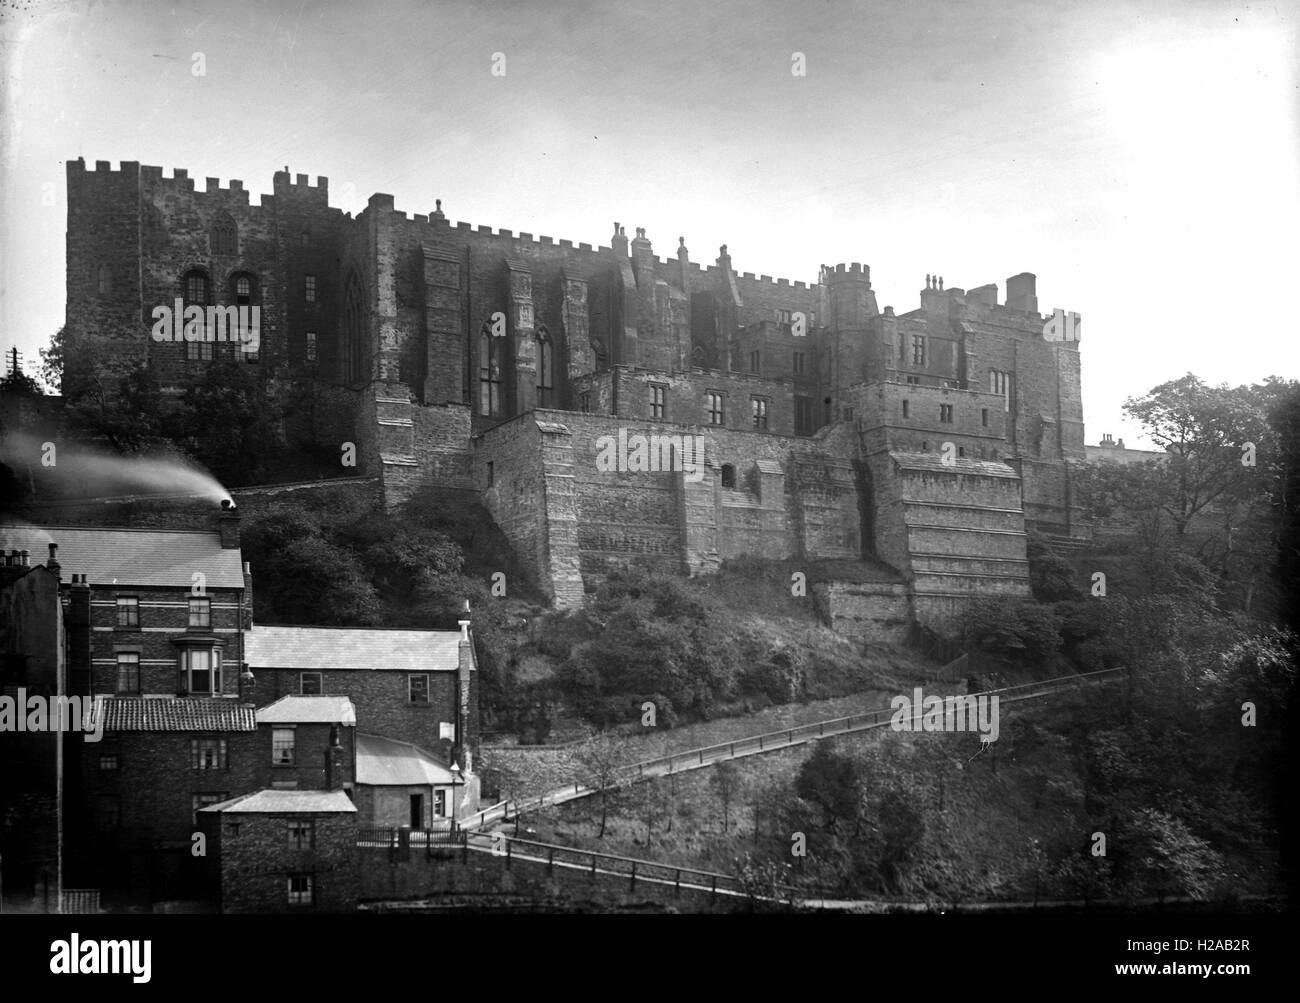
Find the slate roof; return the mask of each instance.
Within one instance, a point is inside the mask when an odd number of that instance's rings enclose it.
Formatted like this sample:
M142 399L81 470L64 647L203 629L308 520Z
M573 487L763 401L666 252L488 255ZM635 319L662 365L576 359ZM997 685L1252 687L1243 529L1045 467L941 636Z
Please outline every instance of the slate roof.
M431 753L412 744L374 735L358 734L356 738L356 783L375 786L394 785L400 786L449 785L456 781L448 765Z
M891 451L890 455L900 469L966 474L1014 479L1018 479L1019 475L1013 468L999 461L980 460L967 458L956 458L950 463L943 463L940 453L920 453Z
M153 699L111 697L104 700L105 712L105 731L128 732L256 732L255 707L231 698L187 697Z
M255 625L245 636L245 658L254 674L260 669L330 670L334 669L389 670L411 672L454 671L459 667L459 631L279 626Z
M241 550L221 548L220 533L211 532L51 526L47 527L0 525L0 547L5 551L28 549L32 564L44 564L48 559L48 542L58 544L57 556L65 581L74 574L86 574L90 585L192 587L194 572L203 572L207 589L243 588Z
M356 726L355 708L349 697L332 695L288 695L256 711L257 724L291 724L304 723L341 724L345 726Z
M358 810L346 793L342 791L266 789L243 795L200 809L201 812L258 813L276 814L293 813L354 813Z

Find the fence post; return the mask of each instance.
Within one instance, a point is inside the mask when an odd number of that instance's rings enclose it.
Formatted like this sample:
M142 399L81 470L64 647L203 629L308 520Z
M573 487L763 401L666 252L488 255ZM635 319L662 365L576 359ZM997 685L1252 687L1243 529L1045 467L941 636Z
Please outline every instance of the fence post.
M630 891L635 891L636 875L636 862L634 861L632 865L631 876Z
M716 902L717 890L717 876L713 875L712 879L711 902Z
M511 868L512 839L507 838L506 843L506 863L507 869Z
M596 859L593 854L591 862L591 879L594 881L596 877Z
M699 749L699 764L703 766L703 749Z
M675 895L680 895L680 881L681 871L679 867L675 874Z
M733 757L735 756L735 744L733 741L730 746L730 756Z
M548 864L548 875L553 875L554 861L554 846L552 846L549 851Z
M759 737L759 751L763 750L763 737L761 734Z

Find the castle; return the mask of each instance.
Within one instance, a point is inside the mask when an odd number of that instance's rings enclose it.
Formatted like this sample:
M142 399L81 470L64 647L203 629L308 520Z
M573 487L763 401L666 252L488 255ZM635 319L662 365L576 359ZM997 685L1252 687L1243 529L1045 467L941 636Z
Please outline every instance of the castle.
M1076 315L1040 316L1033 273L1008 278L1004 304L992 284L963 291L927 275L917 310L879 309L867 265L822 266L815 284L735 272L725 244L711 265L693 261L683 238L669 259L657 257L644 228L630 239L618 223L607 247L449 222L438 205L426 216L397 211L391 195L374 194L356 218L329 205L327 179L276 172L272 193L253 206L241 182L209 179L201 192L185 171L98 161L93 172L79 159L68 163L67 342L70 357L93 348L102 365L149 365L164 387L222 355L256 365L270 394L290 384L312 386L318 405L284 433L287 440L354 446L356 472L379 476L387 505L425 483L475 492L511 541L538 586L560 607L578 604L593 580L627 565L695 575L738 557L866 562L897 574L824 592L821 599L866 632L912 621L942 629L972 595L1028 595L1027 533L1078 541L1088 532L1071 492L1071 465L1085 460ZM260 306L260 342L153 341L151 311L179 298L187 305ZM661 465L599 463L602 444L655 435L672 442ZM704 446L698 470L673 461L675 437Z

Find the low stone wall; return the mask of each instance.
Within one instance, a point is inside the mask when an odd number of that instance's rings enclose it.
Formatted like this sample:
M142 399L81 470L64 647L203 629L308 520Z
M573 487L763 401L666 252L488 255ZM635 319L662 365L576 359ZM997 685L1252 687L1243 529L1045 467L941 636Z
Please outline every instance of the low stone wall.
M813 585L813 594L819 618L837 633L863 641L894 643L905 643L910 629L911 613L906 587L902 584L832 581Z

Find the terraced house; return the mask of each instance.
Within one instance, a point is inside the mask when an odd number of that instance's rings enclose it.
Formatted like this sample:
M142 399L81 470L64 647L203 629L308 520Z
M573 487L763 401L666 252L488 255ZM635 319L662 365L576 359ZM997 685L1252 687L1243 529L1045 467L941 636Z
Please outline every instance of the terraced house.
M21 748L32 772L4 785L5 806L21 808L11 841L10 893L19 879L51 911L62 888L91 888L143 902L209 897L217 879L195 848L203 809L264 793L233 813L284 801L309 824L312 805L327 805L330 833L359 824L427 829L477 808L478 780L473 768L478 739L476 670L468 618L457 631L397 631L253 626L252 571L240 558L237 512L227 503L208 532L50 526L0 526L0 544L5 550L0 602L6 692L30 685L32 691L84 695L97 710L98 741L79 733L45 736ZM331 895L293 899L295 905L334 909L340 901ZM311 884L311 861L299 854L295 882ZM293 792L334 791L333 799L294 798ZM49 550L44 565L30 561L38 545ZM339 894L354 897L353 875Z

